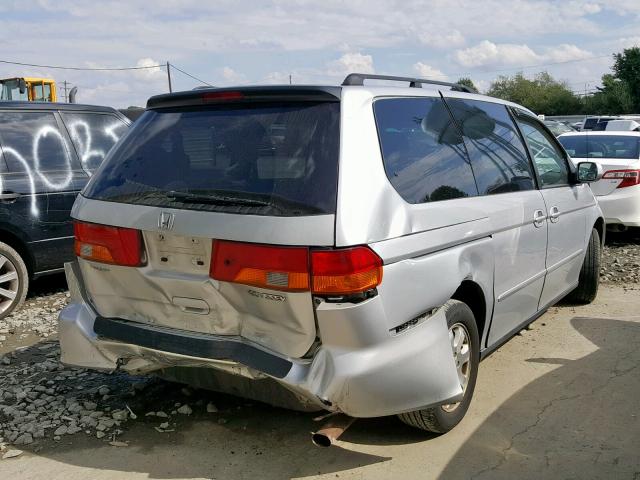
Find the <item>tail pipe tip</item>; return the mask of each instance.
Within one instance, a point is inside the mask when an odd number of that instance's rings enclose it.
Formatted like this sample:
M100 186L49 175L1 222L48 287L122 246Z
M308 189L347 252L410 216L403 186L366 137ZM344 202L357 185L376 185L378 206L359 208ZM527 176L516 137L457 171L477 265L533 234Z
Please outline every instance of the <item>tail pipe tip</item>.
M331 416L323 426L315 432L312 433L312 441L314 445L321 447L330 447L352 424L355 420L355 418L342 414L336 414L338 415Z

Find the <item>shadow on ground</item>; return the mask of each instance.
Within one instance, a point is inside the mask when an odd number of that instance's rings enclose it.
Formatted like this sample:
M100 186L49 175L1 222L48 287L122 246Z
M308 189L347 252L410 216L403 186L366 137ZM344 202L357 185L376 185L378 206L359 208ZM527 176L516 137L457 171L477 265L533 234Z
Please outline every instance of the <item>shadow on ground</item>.
M104 478L119 477L126 472L140 473L152 479L203 478L238 478L283 479L324 474L340 478L350 470L389 462L400 450L394 447L422 442L433 438L403 425L393 417L358 421L345 435L346 447L358 449L367 445L390 445L389 454L373 455L339 447L320 449L311 445L310 432L319 425L312 420L315 415L283 410L229 396L197 391L185 400L195 408L192 416L171 415L171 432L161 433L154 429L162 419L144 416L146 412L175 408L175 401L185 401L179 384L153 381L130 397L121 397L138 415L138 420L126 423L125 432L118 440L129 442L127 447L113 447L91 435L64 436L60 442L44 441L37 446L37 455L65 464L101 470ZM596 318L574 318L571 323L575 329L599 349L575 361L558 358L531 358L526 361L557 365L555 369L525 386L506 401L474 431L466 435L466 439L442 473L442 479L475 478L504 479L551 478L635 478L640 475L638 399L640 395L640 323ZM419 457L409 456L405 461L429 463L431 441L419 445ZM89 390L102 381L79 379L67 386L70 393L83 384ZM208 414L205 408L209 401L214 401L220 412ZM390 474L390 465L376 469L378 476L385 471ZM402 471L398 458L394 460L394 471ZM115 392L117 378L111 378ZM24 449L33 453L33 446Z
M560 358L532 358L527 361L558 365L556 369L532 382L511 397L475 431L457 452L441 475L442 479L483 478L489 479L562 478L640 478L640 417L639 405L640 391L640 323L596 318L574 318L571 323L576 330L597 346L598 350L578 360L567 360Z
M624 232L619 232L607 231L605 236L606 246L621 246L636 245L640 244L640 228L630 228Z

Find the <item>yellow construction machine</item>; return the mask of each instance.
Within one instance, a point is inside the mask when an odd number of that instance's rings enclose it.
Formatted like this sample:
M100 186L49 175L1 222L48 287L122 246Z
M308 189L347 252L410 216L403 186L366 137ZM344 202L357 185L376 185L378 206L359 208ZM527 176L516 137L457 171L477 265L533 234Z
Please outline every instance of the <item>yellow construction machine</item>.
M31 77L15 77L13 78L0 79L0 84L1 88L0 95L0 100L17 100L39 102L57 102L56 82L52 79Z

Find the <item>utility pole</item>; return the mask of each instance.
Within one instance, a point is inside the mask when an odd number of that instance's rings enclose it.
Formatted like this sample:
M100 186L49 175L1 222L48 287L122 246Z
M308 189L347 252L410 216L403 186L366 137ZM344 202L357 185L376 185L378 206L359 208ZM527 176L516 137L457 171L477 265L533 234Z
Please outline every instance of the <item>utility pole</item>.
M289 83L291 86L292 82L292 76L293 75L289 74Z
M67 87L68 83L65 79L62 83L63 83L64 95L64 102L67 103L68 103Z
M170 64L168 60L166 63L167 73L168 83L169 93L173 92L172 91L172 87L170 69Z

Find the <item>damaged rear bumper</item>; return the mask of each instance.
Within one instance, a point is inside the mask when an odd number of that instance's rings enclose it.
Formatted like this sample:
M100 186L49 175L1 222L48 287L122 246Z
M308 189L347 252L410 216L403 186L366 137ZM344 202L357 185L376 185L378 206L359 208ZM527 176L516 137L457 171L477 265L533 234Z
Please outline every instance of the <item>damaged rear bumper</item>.
M446 321L443 313L439 311L398 335L388 334L382 338L361 343L345 341L345 335L341 335L341 341L330 343L331 335L323 335L323 343L311 359L286 358L239 337L210 335L116 319L106 319L97 315L87 300L74 264L66 264L66 272L73 302L62 311L59 318L59 332L63 363L89 368L111 371L118 369L143 374L173 367L198 367L240 376L256 381L267 378L277 382L308 406L343 412L353 417L374 417L396 414L460 400L462 393L452 355ZM322 312L317 313L321 333L335 322L353 322L355 334L359 321L376 322L375 312L380 310L376 304L381 299L377 297L345 309L338 309L323 317Z

